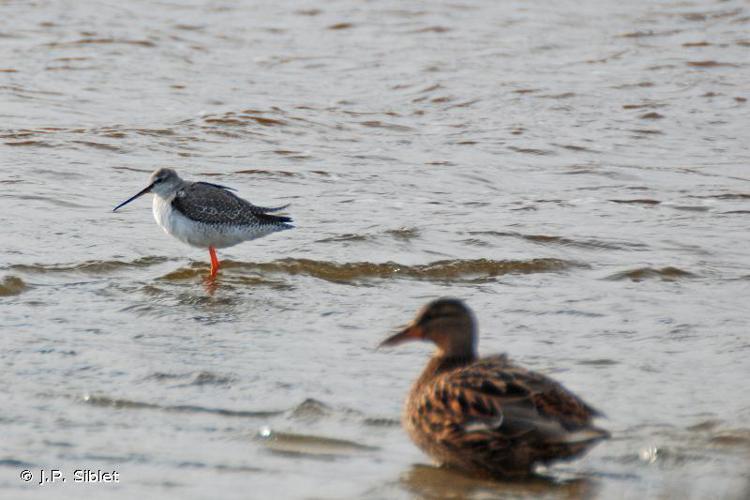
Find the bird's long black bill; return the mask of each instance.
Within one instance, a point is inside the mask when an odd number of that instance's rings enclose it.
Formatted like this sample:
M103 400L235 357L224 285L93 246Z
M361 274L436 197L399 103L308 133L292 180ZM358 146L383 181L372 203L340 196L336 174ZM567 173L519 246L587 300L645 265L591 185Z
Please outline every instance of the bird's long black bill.
M133 201L143 195L151 191L152 187L153 187L153 183L148 186L127 200L116 206L112 211L114 212L118 210L120 208Z

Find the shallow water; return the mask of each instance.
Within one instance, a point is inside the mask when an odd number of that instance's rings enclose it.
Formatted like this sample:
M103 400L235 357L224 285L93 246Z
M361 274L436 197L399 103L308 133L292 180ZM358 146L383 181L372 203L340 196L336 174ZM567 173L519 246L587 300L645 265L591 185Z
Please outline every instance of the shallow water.
M98 497L471 498L745 498L750 492L750 342L748 335L750 172L748 81L750 9L745 1L717 2L391 2L2 2L0 33L0 209L3 237L0 252L1 385L0 497L78 497L84 489ZM433 468L397 425L403 397L429 355L425 344L376 353L374 346L426 301L443 294L465 298L479 315L482 353L507 351L519 362L556 377L608 415L600 424L615 436L581 459L542 471L547 479L507 484L479 481ZM225 264L215 288L204 287L209 254L184 246L158 229L145 198L113 214L110 208L142 188L153 168L172 165L184 176L232 186L261 206L288 203L297 228L219 252ZM118 470L119 484L24 484L18 473L26 468Z

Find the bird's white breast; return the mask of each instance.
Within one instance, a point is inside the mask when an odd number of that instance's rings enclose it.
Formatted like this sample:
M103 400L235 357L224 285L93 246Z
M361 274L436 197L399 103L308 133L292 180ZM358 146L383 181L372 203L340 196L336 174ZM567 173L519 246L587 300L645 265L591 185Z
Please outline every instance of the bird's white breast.
M193 220L173 208L171 203L174 198L174 194L167 199L155 194L153 202L153 213L156 221L166 233L189 245L201 248L207 248L211 246L217 248L225 248L246 241L254 239L279 230L278 227L235 226L226 224L209 224Z
M205 238L197 224L173 209L171 203L173 196L165 199L158 195L155 195L153 201L153 212L155 220L163 230L181 241L190 245L205 248L211 245Z

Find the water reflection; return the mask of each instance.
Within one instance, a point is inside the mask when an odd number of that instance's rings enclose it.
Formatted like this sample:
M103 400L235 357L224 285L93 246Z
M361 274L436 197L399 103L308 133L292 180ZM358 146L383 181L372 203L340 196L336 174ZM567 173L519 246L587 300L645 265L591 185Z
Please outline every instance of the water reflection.
M581 499L593 498L598 490L597 482L589 478L578 478L563 480L540 476L518 481L495 481L471 477L450 469L424 465L414 465L399 480L402 487L421 499L440 499L447 498L461 500L493 498L548 498Z

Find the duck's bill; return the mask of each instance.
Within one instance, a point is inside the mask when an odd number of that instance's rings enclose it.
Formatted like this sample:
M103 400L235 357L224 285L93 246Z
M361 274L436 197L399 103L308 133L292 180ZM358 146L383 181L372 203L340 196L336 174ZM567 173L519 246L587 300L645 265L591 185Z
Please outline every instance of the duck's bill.
M402 330L381 342L378 347L384 347L395 346L408 341L423 339L423 334L422 329L417 325L413 324L409 324Z
M148 186L139 192L135 195L118 205L112 210L114 212L143 195L150 192L153 186L153 183Z

